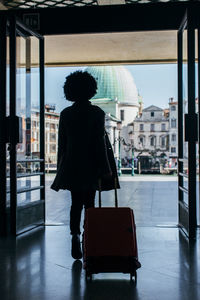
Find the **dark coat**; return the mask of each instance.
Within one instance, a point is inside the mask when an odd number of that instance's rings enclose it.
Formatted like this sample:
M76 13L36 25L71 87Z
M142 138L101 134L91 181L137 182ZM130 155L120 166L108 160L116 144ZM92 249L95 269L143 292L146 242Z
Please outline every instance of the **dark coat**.
M99 186L99 180L101 177L101 190L109 190L114 189L114 178L117 177L117 170L111 145L107 136L105 133L105 113L98 107L88 101L81 103L75 103L71 106L66 108L61 112L59 124L58 146L58 150L57 173L51 188L58 192L59 189L78 190L84 190L93 189L97 190ZM112 178L107 179L103 179L105 175L111 172L112 170ZM118 178L117 180L117 187L119 188Z

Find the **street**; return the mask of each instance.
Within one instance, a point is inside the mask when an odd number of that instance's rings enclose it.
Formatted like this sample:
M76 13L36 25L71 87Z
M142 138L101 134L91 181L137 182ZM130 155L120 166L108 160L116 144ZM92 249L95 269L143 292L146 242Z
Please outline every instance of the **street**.
M121 188L118 192L118 202L120 207L128 206L134 209L135 218L137 226L172 226L177 224L178 198L178 187L177 176L169 175L135 175L134 177L128 176L124 176L120 177L120 184ZM47 224L58 224L60 223L69 224L69 216L71 200L70 199L70 191L62 191L56 192L50 189L50 186L54 178L55 174L46 174L46 220ZM114 206L114 191L109 191L107 192L102 192L102 206ZM96 194L96 206L98 206L98 191Z

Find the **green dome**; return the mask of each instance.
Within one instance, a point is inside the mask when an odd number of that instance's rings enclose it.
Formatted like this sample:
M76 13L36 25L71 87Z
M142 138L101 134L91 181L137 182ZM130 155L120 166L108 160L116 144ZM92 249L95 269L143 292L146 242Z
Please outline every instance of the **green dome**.
M90 73L97 81L98 89L97 94L91 99L103 99L107 98L111 100L111 101L116 100L121 103L125 103L134 105L138 106L138 92L132 76L130 72L123 66L95 66L86 68L86 71Z

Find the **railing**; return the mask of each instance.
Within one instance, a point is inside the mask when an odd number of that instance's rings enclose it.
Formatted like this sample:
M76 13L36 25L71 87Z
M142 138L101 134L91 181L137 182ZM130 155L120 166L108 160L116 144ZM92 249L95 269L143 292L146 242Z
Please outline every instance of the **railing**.
M36 190L40 190L44 188L44 186L36 186L32 187L26 187L18 188L17 190L17 194L24 193L24 192L28 192ZM10 193L10 190L7 190L7 193Z
M40 176L44 175L44 172L36 171L30 171L26 172L28 168L28 170L30 170L29 168L22 166L23 168L23 172L17 172L16 174L16 178L25 178L35 176ZM44 185L37 185L39 186L30 187L30 186L19 188L16 190L17 194L24 193L24 192L28 192L36 190L40 190L44 188ZM37 159L32 158L28 159L20 159L15 162L18 163L29 163L44 162L44 159L40 159L36 158ZM6 178L10 178L10 176L9 171L8 174L7 173ZM6 193L10 193L10 189L7 189ZM11 162L9 161L11 160L6 160L7 163Z

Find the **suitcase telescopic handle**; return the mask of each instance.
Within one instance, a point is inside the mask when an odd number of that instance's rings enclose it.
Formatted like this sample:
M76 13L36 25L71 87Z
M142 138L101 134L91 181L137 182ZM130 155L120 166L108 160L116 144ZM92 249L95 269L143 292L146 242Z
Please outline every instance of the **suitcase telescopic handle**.
M115 207L118 207L118 203L117 188L117 178L115 178L114 181L114 185L115 199ZM103 207L102 206L101 193L101 179L99 179L99 208Z

